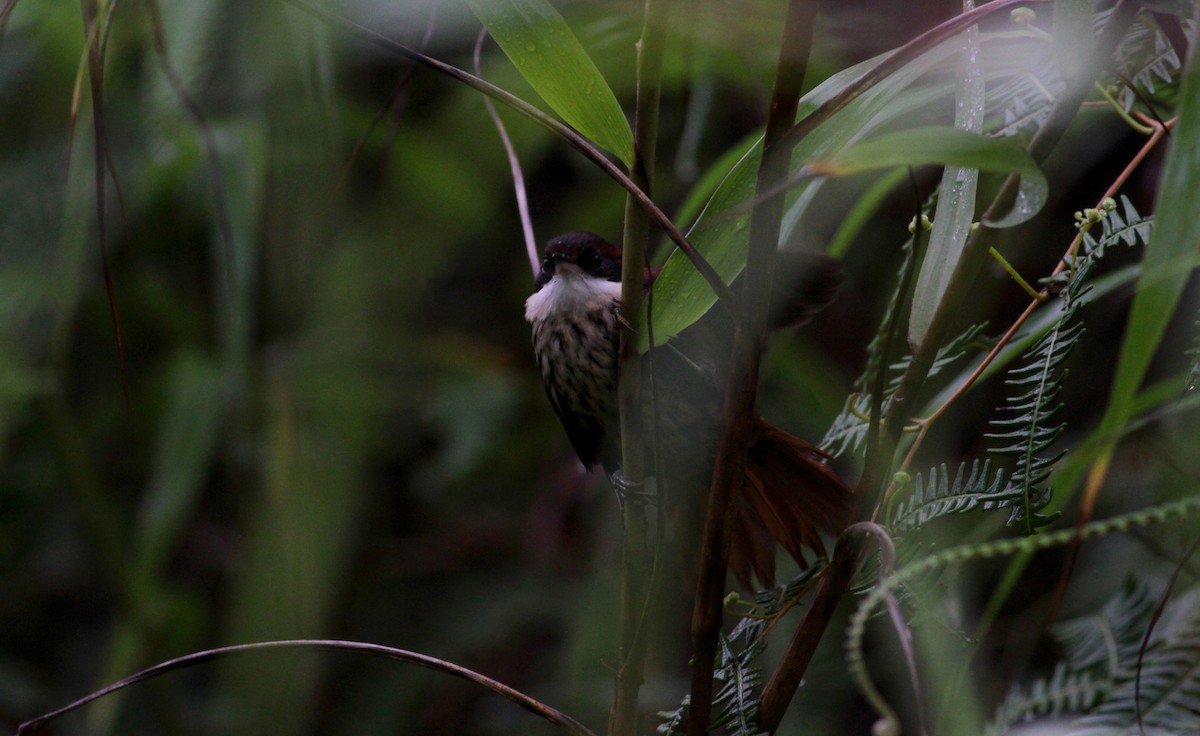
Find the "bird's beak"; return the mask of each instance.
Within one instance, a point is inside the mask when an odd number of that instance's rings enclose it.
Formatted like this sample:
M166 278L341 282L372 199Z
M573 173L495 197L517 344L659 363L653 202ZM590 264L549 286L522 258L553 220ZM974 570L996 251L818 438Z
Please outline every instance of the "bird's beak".
M583 272L577 265L575 259L566 254L556 253L551 256L556 263L555 273L571 277L581 276Z

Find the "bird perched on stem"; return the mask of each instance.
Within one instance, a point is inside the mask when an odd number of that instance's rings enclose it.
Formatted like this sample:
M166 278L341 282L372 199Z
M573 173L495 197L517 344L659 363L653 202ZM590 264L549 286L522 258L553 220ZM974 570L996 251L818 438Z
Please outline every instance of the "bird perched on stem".
M532 325L534 350L546 392L582 464L590 470L598 464L612 477L620 469L621 451L617 395L621 322L620 306L621 250L596 234L571 231L548 241L533 295L526 301L526 318ZM736 495L729 565L740 581L750 588L752 574L765 586L774 584L774 543L780 544L803 566L805 547L824 557L820 531L838 532L846 525L852 505L850 491L828 464L828 456L813 445L758 418L754 422L742 489ZM661 469L665 479L657 479L669 511L694 505L705 498L720 430L722 396L727 376L733 322L719 306L664 345L651 349L643 358L642 396L645 402L647 467ZM777 276L781 298L773 301L768 321L773 327L801 322L832 299L841 275L832 260L799 255L792 259L804 263L803 278L797 285ZM645 283L649 289L657 273L648 270Z

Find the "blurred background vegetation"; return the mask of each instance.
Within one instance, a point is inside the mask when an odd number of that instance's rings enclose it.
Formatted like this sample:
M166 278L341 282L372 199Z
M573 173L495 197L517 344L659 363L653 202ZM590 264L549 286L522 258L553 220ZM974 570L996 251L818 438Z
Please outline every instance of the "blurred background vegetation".
M613 667L620 522L608 483L582 474L538 383L522 309L532 285L503 151L479 95L282 2L107 2L95 7L105 46L102 78L88 72L86 14L73 2L17 2L0 39L0 595L0 729L6 729L157 661L223 644L301 637L356 639L412 649L477 669L600 728L607 712ZM64 733L505 734L552 732L550 726L476 688L406 665L348 655L290 652L236 656L138 686L70 717L55 729ZM782 12L779 2L679 0L668 50L657 199L671 212L714 159L762 125ZM801 435L819 438L860 373L917 203L901 185L846 254L847 285L819 323L776 341L767 364L763 413ZM1088 115L1047 167L1058 188L1011 258L1028 273L1047 273L1074 232L1070 212L1092 203L1141 143L1112 113ZM572 228L618 237L625 195L596 169L540 129L504 113L527 175L538 239ZM834 72L901 43L960 10L958 2L829 2L823 5L809 88ZM345 1L324 8L467 69L479 26L462 3ZM1194 417L1183 427L1139 432L1118 455L1119 509L1139 508L1160 484L1197 478ZM561 7L621 100L630 101L641 4L614 0ZM838 636L829 637L799 703L811 732L862 732L871 723L841 673ZM1093 325L1066 396L1073 426L1087 427L1108 384L1124 301L1117 299ZM941 458L977 454L988 408L1003 402L1000 386L982 389L942 423L928 444ZM652 667L644 698L652 708L673 707L686 687L686 634ZM867 181L855 178L826 187L804 237L822 249ZM1004 322L1020 311L1026 297L995 277L971 309ZM537 98L490 45L483 76L527 99ZM1124 191L1148 208L1160 150ZM1061 569L1052 555L1028 596L1046 596ZM931 121L952 116L952 101L920 111ZM1170 376L1182 366L1182 346L1156 373ZM1122 575L1109 572L1093 600L1120 586ZM1191 322L1183 320L1170 343L1185 346ZM94 154L102 124L105 163Z

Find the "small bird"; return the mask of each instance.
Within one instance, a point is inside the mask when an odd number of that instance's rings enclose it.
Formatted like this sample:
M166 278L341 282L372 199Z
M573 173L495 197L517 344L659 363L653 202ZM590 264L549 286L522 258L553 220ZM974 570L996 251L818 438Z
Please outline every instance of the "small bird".
M617 395L620 339L623 323L620 312L622 250L592 232L568 232L549 241L524 314L532 326L534 352L549 400L582 464L590 470L599 464L611 477L620 469L621 451ZM729 566L741 583L750 588L752 575L766 586L774 585L774 542L783 546L803 567L805 547L824 557L820 531L838 532L846 525L852 506L852 494L827 462L829 457L818 448L755 417L742 492L735 495L735 515ZM732 319L718 307L674 338L643 356L642 392L647 420L647 468L663 468L674 505L695 508L706 495L720 429L722 397L728 370ZM790 296L772 305L768 320L773 326L798 323L831 300L841 275L832 260L808 257L806 278L799 289L776 289ZM699 526L695 522L684 536L698 537ZM647 289L658 273L646 271ZM699 512L683 514L698 519Z

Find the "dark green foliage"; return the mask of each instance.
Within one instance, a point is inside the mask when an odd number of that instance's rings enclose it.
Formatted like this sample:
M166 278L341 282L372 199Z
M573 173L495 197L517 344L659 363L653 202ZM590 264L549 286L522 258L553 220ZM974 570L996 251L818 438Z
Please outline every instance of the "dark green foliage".
M758 592L749 611L742 609L743 603L738 605L738 612L745 614L728 635L723 635L719 643L718 664L714 672L714 678L718 684L713 697L714 711L713 724L728 729L729 736L759 736L762 732L756 724L762 678L762 666L756 661L766 650L765 633L773 617L795 602L820 574L824 567L816 563L787 582L774 588ZM679 709L658 713L665 721L658 726L658 733L668 736L682 734L686 725L689 700L685 697Z
M407 62L344 25L283 4L157 4L85 3L106 12L102 120L88 91L88 47L76 3L6 3L0 22L0 193L0 571L9 605L0 612L0 727L6 728L155 661L228 642L329 635L405 645L486 671L603 731L617 645L620 516L603 479L582 475L541 392L520 308L531 287L504 157L476 91ZM970 691L995 695L1024 652L1001 662L969 625L985 609L1000 628L1029 621L1025 583L1039 596L1057 570L1010 567L994 595L970 576L1070 539L1069 524L1033 536L997 535L998 509L1027 533L1050 522L1046 503L1072 508L1064 475L1085 473L1097 440L1122 442L1093 518L1110 520L1116 500L1152 520L1167 498L1196 493L1194 476L1164 448L1158 403L1139 394L1133 414L1088 437L1109 386L1098 380L1094 406L1071 407L1071 446L1063 441L1065 387L1106 378L1111 366L1071 364L1071 352L1115 354L1117 289L1095 314L1079 308L1106 251L1148 242L1153 222L1122 195L1113 207L1083 215L1081 248L1060 274L1026 273L1067 248L1070 211L1052 211L995 238L1014 268L1052 293L988 371L1012 369L1002 418L991 424L999 458L973 458L996 403L987 372L913 453L925 473L897 474L914 432L873 460L893 497L875 510L882 488L865 489L859 517L879 523L837 611L857 596L867 604L853 660L907 719L917 709L903 661L885 659L896 630L911 629L919 644L944 635L979 682L919 662L928 709ZM807 166L883 132L943 123L952 109L962 29L900 65L809 136L793 158L782 246L836 250L848 276L838 304L772 346L757 401L765 415L810 439L839 411L823 441L849 485L858 485L872 414L888 411L912 359L904 339L921 249L903 228L915 209L931 213L937 169L816 177ZM83 714L90 732L535 734L553 729L442 676L352 657L249 655L131 689ZM674 3L667 39L654 200L732 264L754 208L755 156L729 171L761 131L785 3ZM1135 733L1139 701L1147 734L1200 732L1200 619L1190 570L1138 665L1156 597L1133 585L1097 612L1056 626L1062 654L996 708L982 694L971 718L996 712L995 734L1033 717L1073 718L1078 733ZM1114 106L1173 117L1184 65L1163 28L1191 30L1192 1L1151 3L1095 73L1099 83L1044 167L1055 207L1096 197L1144 133L1123 127ZM787 584L729 604L715 662L712 730L736 736L758 736L766 648L794 634L828 561L819 560ZM980 24L988 135L1026 140L1045 127L1066 86L1047 4L1030 27L999 14ZM618 235L625 194L561 139L503 108L528 183L538 240L572 228ZM805 114L906 42L944 20L925 4L878 0L869 14L822 2ZM926 418L958 383L939 387L1001 335L1023 294L995 268L982 268L969 285L971 301L928 346L938 351L907 415ZM634 117L639 3L553 3L615 97L615 127ZM480 24L460 8L333 1L324 10L465 67ZM803 734L867 732L854 678L836 645L847 632L833 615L786 722ZM686 614L661 626L640 705L643 714L668 706L659 733L682 734L688 715ZM1155 187L1156 171L1176 159L1166 146L1200 124L1183 117L1122 188L1137 202L1160 202L1200 186ZM490 41L482 46L481 76L539 106L543 103L517 70ZM98 250L102 220L129 375L121 375ZM1085 558L1071 586L1103 586L1126 560ZM98 218L93 136L104 127L112 161ZM1135 558L1148 580L1163 577L1173 550L1157 538L1154 559ZM1200 379L1200 321L1182 377L1192 390ZM1177 359L1186 347L1149 339L1131 352ZM562 96L589 107L586 90L544 67ZM1180 445L1190 451L1194 402L1179 402ZM968 208L978 218L998 182L986 175ZM694 581L665 563L655 573L678 590ZM160 31L179 81L169 80L151 33ZM1196 264L1174 252L1165 269L1175 277ZM1153 366L1176 389L1179 365ZM893 570L880 564L892 536L898 556ZM898 598L901 623L880 614ZM935 721L930 736L958 736Z
M717 684L713 698L714 714L712 728L725 728L730 736L759 736L764 733L757 725L759 690L762 683L762 665L755 662L766 650L766 642L756 637L763 627L745 625L750 619L744 619L731 633L720 638L714 678ZM658 726L657 732L666 736L677 736L684 732L690 698L685 696L681 707L672 711L660 712L659 716L667 720ZM751 628L756 630L755 636L750 635Z
M873 377L878 372L886 337L881 329L868 347L868 366L855 383L856 391L848 396L842 411L834 420L821 443L821 447L836 457L849 453L854 454L862 451L869 425L872 401L870 386ZM973 350L983 345L982 333L986 325L981 323L968 328L939 349L929 375L936 376ZM905 357L887 366L888 376L881 407L885 413L912 356ZM907 258L900 273L896 291L880 325L888 325L901 297L900 290L904 284L909 262Z
M1155 603L1146 585L1131 579L1126 581L1122 589L1096 612L1061 622L1054 627L1054 635L1063 648L1063 663L1073 671L1093 670L1111 676L1116 673L1113 667L1117 662L1134 662Z
M1056 279L1061 285L1061 313L1051 328L1023 357L1023 364L1011 370L1005 383L1016 391L1004 408L1009 417L994 420L988 437L1003 444L990 450L993 454L1015 458L1009 486L1020 492L1020 503L1012 504L1009 525L1020 524L1027 534L1053 521L1056 516L1039 514L1051 501L1052 489L1045 485L1054 464L1065 454L1065 450L1050 451L1066 426L1055 419L1063 407L1059 397L1066 371L1063 365L1085 330L1084 325L1076 320L1081 298L1088 289L1086 283L1097 261L1104 256L1108 247L1117 243L1132 245L1148 240L1151 222L1140 216L1128 199L1123 197L1124 218L1116 210L1115 202L1111 204L1089 216L1099 219L1102 231L1098 238L1090 232L1083 233L1083 254L1071 259L1069 268ZM1081 227L1089 223L1086 215L1078 215Z
M1063 645L1064 657L1051 676L1012 691L998 711L987 733L996 736L1007 733L1019 723L1045 716L1072 717L1071 727L1065 731L1073 736L1138 733L1138 710L1146 734L1182 734L1200 729L1200 619L1191 596L1169 604L1144 652L1143 643L1156 601L1144 584L1129 581L1099 612L1062 622L1054 628L1054 636Z
M1135 24L1126 35L1116 54L1116 70L1120 76L1115 80L1119 85L1118 100L1126 110L1132 109L1142 98L1160 98L1176 84L1182 68L1182 62L1167 37L1155 22L1146 19ZM1107 17L1107 13L1099 14L1100 19Z
M759 729L756 722L758 711L758 690L762 683L762 666L755 661L766 649L766 643L760 639L748 639L745 630L740 631L736 627L731 635L721 637L715 678L719 686L712 700L719 713L713 720L713 727L726 728L730 736L759 736L765 733Z
M930 469L927 479L920 474L915 475L911 494L897 504L886 525L891 533L899 535L916 528L935 518L949 514L969 512L976 509L991 510L1003 507L1010 507L1020 499L1021 492L1005 482L1004 473L991 467L990 461L970 463L970 472L967 474L967 463L961 463L952 480L950 470L944 465Z
M848 396L841 412L832 423L821 443L821 447L835 457L848 453L859 453L865 441L871 412L870 384L882 369L883 353L888 337L888 327L894 320L897 310L901 308L907 298L905 289L910 271L913 267L913 242L910 238L902 248L905 256L893 286L887 306L879 323L879 328L867 348L867 363L863 372L854 382L855 391ZM885 396L881 406L886 409L887 401Z
M1149 242L1153 224L1153 217L1143 217L1125 195L1120 196L1121 213L1114 206L1100 222L1102 230L1100 236L1096 237L1090 230L1083 235L1084 257L1094 262L1104 256L1108 247L1119 243L1129 247Z
M1009 732L1010 726L1039 717L1056 717L1065 714L1083 712L1095 706L1104 693L1105 685L1094 682L1090 672L1072 672L1065 664L1059 663L1050 678L1035 681L1024 689L1014 689L999 710L987 732L987 736L1000 736Z
M1069 309L1050 332L1025 355L1026 364L1011 371L1006 384L1022 392L1009 398L1005 410L1017 415L1011 418L995 420L992 425L998 431L987 434L989 438L1008 443L991 450L995 455L1016 457L1016 462L1009 480L1009 488L1019 492L1019 501L1011 504L1010 525L1022 523L1026 534L1053 521L1055 517L1038 514L1051 500L1051 489L1043 485L1049 476L1052 465L1063 455L1063 450L1050 455L1048 451L1065 428L1065 424L1053 422L1063 405L1058 400L1062 376L1059 369L1084 329L1081 324L1065 326L1075 310Z

